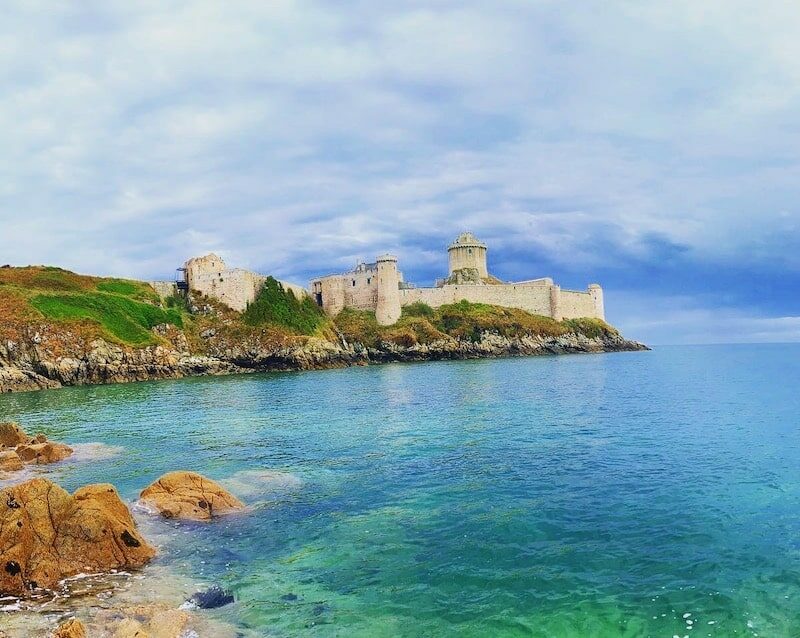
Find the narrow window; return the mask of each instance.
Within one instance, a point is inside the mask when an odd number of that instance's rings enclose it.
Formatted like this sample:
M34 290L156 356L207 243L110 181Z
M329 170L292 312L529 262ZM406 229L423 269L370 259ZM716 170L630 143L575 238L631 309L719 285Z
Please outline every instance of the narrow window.
M354 280L356 279L352 280L352 286L355 287L356 285L356 281Z

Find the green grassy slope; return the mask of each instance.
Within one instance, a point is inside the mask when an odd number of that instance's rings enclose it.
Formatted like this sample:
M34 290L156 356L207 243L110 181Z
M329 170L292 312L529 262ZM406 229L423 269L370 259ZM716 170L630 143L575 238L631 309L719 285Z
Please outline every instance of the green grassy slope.
M73 330L85 336L100 336L115 342L135 346L151 345L159 341L150 329L159 324L171 324L179 327L183 326L183 317L180 311L161 307L160 299L152 287L143 282L130 280L84 276L54 267L0 268L0 304L2 308L2 318L9 328L17 327L38 319L70 324Z

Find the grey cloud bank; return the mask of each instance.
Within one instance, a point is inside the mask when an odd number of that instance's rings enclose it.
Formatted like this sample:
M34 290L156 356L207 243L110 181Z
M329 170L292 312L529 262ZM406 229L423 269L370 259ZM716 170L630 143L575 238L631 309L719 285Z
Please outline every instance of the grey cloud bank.
M304 282L313 274L343 269L386 250L397 252L408 278L428 283L445 271L440 249L467 227L488 241L493 272L509 279L534 272L579 286L596 279L605 285L608 318L633 337L654 342L800 340L800 216L797 211L800 137L800 6L782 2L563 2L442 2L150 2L20 3L7 9L0 31L0 262L58 264L78 271L149 278L167 276L188 256L214 250L232 263Z

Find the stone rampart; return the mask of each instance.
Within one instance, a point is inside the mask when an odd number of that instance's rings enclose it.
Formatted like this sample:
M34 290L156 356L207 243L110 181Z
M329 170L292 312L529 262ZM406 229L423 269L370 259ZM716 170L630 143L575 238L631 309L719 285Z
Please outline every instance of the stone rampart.
M585 292L566 290L562 289L560 292L560 304L559 309L560 319L564 319L590 317L603 319L603 313L598 311L595 304L595 300L589 292Z
M456 303L463 300L473 303L480 303L520 309L535 314L552 317L558 320L573 318L590 317L604 319L602 309L598 309L592 295L588 292L562 290L543 279L528 283L513 283L497 285L447 285L436 288L400 289L401 306L421 302L435 308L442 305Z
M472 303L479 303L518 308L536 314L551 316L549 287L532 285L468 285L448 285L437 288L419 288L404 290L400 290L401 305L405 306L417 302L421 302L435 308L442 305L456 303L462 300L466 300Z

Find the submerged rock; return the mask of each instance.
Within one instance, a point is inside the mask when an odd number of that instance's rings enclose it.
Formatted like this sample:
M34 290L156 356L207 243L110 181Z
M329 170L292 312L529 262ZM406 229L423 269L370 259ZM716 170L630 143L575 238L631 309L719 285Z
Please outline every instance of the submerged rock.
M169 609L159 609L155 606L142 606L128 611L132 615L124 619L117 624L114 634L114 638L182 638L190 615L183 610Z
M52 588L63 578L86 572L103 572L115 569L142 566L155 556L155 549L142 538L130 513L112 485L100 484L85 486L70 494L49 480L38 478L0 490L0 594L24 596L36 588Z
M16 452L19 457L24 463L43 464L48 464L57 462L65 459L69 457L73 454L73 449L65 444L61 443L47 441L45 442L38 442L25 445L21 445L16 448Z
M52 638L86 638L86 629L83 623L78 619L72 618L61 624L53 634Z
M235 602L234 596L229 592L225 591L222 587L215 585L204 591L197 592L190 597L188 602L193 606L203 609L211 609L221 607Z
M15 450L2 450L0 453L0 471L17 471L23 469L23 462Z
M179 471L166 474L142 491L140 495L142 503L154 507L163 517L200 521L208 521L215 517L245 509L244 504L214 481L195 472Z

